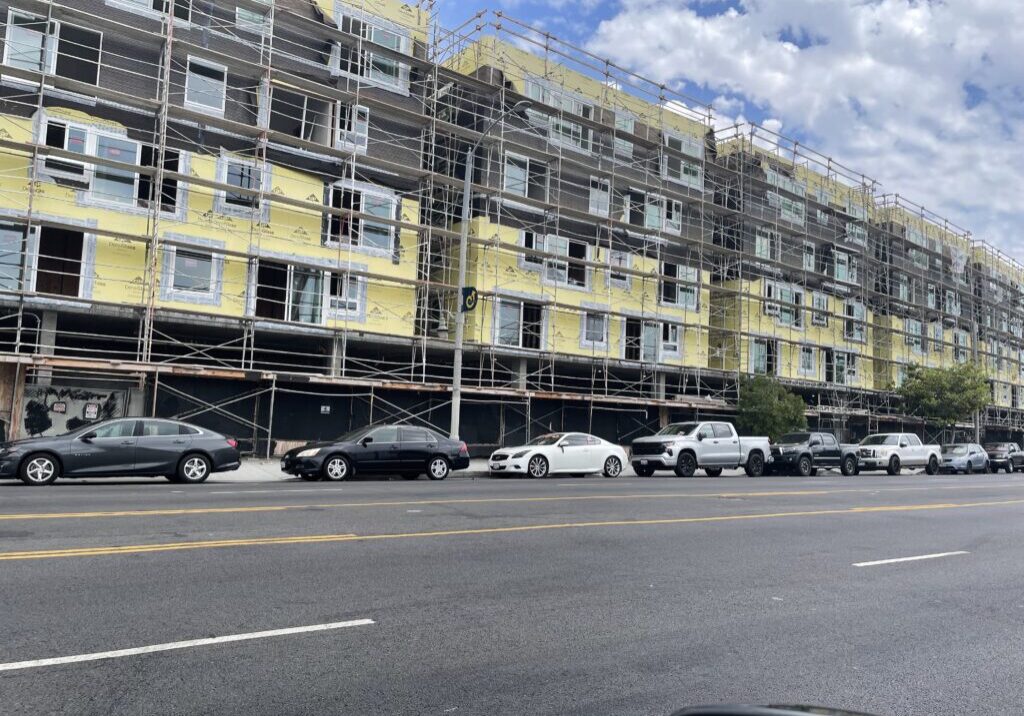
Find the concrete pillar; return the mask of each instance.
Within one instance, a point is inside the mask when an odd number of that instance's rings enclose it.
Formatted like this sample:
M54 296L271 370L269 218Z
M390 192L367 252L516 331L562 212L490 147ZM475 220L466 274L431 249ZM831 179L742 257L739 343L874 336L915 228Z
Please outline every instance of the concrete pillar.
M52 311L46 311L41 315L38 346L38 354L44 356L54 356L57 326L57 313ZM47 368L40 368L36 374L36 383L40 385L51 385L52 371Z
M528 384L527 375L528 377L528 359L522 356L519 360L516 378L518 389L526 391Z
M661 400L667 399L666 398L667 375L663 372L659 372L654 375L655 383L654 390L656 399Z
M662 428L666 427L670 422L670 417L669 410L668 406L661 405L663 406L659 406L659 427Z

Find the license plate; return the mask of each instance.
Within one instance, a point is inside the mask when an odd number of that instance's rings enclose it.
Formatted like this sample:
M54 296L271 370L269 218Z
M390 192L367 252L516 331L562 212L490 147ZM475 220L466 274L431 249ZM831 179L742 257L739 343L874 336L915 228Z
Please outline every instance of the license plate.
M639 461L641 465L646 465L648 464L648 460L643 459Z

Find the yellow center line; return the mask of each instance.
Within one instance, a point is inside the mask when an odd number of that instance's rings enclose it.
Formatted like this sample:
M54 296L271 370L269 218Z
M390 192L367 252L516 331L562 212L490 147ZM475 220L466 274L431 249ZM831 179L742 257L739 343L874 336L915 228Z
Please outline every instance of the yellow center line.
M483 504L639 500L674 498L736 498L792 496L816 496L834 494L852 494L886 492L907 492L949 489L981 489L989 487L1024 487L1023 483L1008 485L972 485L901 487L785 490L705 493L687 492L556 496L538 497L476 498L388 501L369 501L330 503L307 503L288 505L269 505L226 507L168 508L158 509L38 513L12 513L0 514L0 522L33 520L171 516L295 511L311 509L333 509L375 507L441 506L450 505Z
M0 561L27 560L68 557L87 557L196 549L381 540L514 533L549 530L612 527L654 526L839 515L955 509L1024 504L1024 499L958 503L929 503L913 505L893 505L766 513L749 513L729 515L633 520L615 520L519 525L514 526L362 535L350 534L334 534L270 537L240 539L72 548L13 552L0 552Z

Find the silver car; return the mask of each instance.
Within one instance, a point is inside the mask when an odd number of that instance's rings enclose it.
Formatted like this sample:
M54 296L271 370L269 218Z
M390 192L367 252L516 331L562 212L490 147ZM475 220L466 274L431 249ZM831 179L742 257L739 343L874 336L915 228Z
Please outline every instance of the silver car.
M986 473L990 471L988 454L980 445L971 443L945 445L942 449L942 459L941 470L945 473L972 473L977 472Z

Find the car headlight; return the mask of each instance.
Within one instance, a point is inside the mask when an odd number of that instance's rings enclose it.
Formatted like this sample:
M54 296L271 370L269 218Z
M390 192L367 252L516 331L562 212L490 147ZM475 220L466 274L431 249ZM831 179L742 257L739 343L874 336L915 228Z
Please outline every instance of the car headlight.
M517 459L525 457L528 453L530 451L526 450L524 450L511 455L512 459Z
M296 457L301 458L305 458L312 457L316 455L320 452L320 448L312 448L303 450L297 453Z

